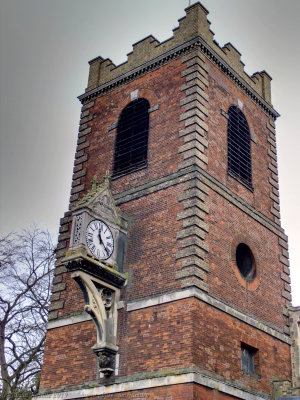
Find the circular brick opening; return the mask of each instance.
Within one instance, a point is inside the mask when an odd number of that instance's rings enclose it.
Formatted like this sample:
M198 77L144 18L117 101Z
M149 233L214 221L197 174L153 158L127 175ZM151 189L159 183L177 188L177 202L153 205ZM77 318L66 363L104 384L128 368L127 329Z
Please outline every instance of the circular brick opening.
M236 263L240 272L244 279L248 280L246 281L251 281L255 278L256 274L256 270L255 261L253 254L250 248L245 243L241 243L237 246L236 251Z

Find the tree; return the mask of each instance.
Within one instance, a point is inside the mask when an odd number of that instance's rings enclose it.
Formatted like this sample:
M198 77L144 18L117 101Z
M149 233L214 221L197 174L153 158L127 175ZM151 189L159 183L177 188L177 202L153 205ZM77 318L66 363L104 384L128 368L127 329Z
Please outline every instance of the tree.
M0 387L2 400L26 399L31 398L31 394L37 392L45 339L47 318L47 309L49 305L52 274L54 266L54 247L49 233L34 227L17 234L10 234L0 239L0 362L2 382Z

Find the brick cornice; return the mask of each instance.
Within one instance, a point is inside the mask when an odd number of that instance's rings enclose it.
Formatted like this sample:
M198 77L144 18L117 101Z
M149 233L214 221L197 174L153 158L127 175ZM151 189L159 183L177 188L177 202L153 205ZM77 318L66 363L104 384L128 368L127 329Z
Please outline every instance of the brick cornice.
M196 36L195 38L182 44L143 64L95 88L79 96L78 98L83 104L103 95L117 87L121 86L130 82L137 78L146 74L164 65L188 52L198 48L212 62L232 81L266 113L275 119L280 115L271 105L267 103L259 93L253 88L215 51L199 36Z

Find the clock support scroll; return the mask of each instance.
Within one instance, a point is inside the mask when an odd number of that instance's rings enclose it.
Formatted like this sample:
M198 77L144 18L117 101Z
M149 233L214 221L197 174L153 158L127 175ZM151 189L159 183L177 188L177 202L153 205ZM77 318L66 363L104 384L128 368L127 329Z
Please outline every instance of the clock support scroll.
M117 306L120 296L120 291L126 284L126 277L122 272L122 261L124 257L124 246L119 244L125 242L127 231L127 221L119 214L109 187L109 180L106 175L103 185L99 185L94 177L92 184L92 188L72 209L72 229L69 249L65 257L64 262L71 273L71 277L80 285L85 301L85 311L90 314L96 326L97 334L97 341L93 347L94 352L98 358L100 372L107 376L111 375L115 369L115 363L118 347L116 343L117 331Z

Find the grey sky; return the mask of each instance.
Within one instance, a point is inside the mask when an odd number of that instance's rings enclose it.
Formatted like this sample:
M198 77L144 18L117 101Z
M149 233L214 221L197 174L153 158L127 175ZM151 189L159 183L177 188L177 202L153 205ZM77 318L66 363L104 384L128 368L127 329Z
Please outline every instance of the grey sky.
M187 0L0 0L0 127L1 131L0 156L0 180L1 200L0 218L1 234L22 228L34 221L56 234L60 217L67 211L80 109L80 102L75 98L84 91L87 81L89 60L99 55L110 58L117 64L125 61L133 43L152 33L161 42L172 35L172 29L178 25L177 20L185 15L184 9L189 4ZM300 306L300 250L298 246L300 234L300 206L299 164L300 142L298 125L300 84L299 79L300 0L202 0L202 4L208 9L211 26L220 45L230 42L241 52L246 72L251 73L265 69L272 77L272 98L274 107L282 115L277 122L279 170L282 224L289 236L290 256L293 287L293 303Z

